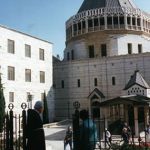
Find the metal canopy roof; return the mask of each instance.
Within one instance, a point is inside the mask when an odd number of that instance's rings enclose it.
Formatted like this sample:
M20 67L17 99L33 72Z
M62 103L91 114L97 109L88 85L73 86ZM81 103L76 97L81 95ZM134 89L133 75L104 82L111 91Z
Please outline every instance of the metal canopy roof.
M130 95L126 96L122 96L107 100L100 103L100 107L105 106L107 106L119 104L123 104L138 105L149 105L150 103L150 98L146 97L147 96L137 95Z

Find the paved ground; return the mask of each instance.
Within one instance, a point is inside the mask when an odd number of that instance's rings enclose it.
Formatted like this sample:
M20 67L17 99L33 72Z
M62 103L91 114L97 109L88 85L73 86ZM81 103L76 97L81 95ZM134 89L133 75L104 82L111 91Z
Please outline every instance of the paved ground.
M54 126L49 128L45 128L45 132L46 146L46 150L63 150L64 148L63 140L65 136L66 130L68 126L67 125L64 125L60 126ZM68 145L67 150L70 150Z

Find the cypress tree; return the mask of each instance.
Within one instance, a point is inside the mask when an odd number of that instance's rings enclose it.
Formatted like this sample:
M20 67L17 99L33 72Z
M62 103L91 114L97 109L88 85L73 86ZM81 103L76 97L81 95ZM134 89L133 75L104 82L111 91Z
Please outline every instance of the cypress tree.
M43 124L45 124L49 123L49 119L48 110L47 102L46 93L44 92L43 104L44 104L43 118Z
M5 100L3 90L3 86L1 82L1 73L0 76L0 132L2 132L3 128L4 121L5 113Z

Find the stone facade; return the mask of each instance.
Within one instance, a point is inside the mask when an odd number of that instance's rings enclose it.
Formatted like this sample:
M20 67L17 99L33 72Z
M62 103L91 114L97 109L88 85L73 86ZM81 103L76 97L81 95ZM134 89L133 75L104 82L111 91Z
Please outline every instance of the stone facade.
M36 100L41 100L42 96L44 92L45 91L47 95L48 105L49 109L50 119L52 121L54 117L54 103L52 87L52 43L42 40L37 38L6 27L0 26L0 32L1 36L0 41L0 61L2 82L4 87L4 92L6 103L6 110L7 110L10 100L12 100L14 105L14 111L18 113L20 113L21 103L24 102L28 105L28 101L27 103L28 98L27 94L33 95L32 100L32 108ZM12 53L8 52L8 46L9 48L8 40L9 40L13 41L14 45L14 53ZM9 79L9 71L8 67L13 67L14 69L14 80ZM40 71L44 72L45 76L45 82L41 83L40 82ZM27 44L30 48L30 52L26 55L30 56L26 56L25 44L26 46ZM43 53L43 59L42 61L39 57L40 49L42 49ZM29 69L30 75L26 78L25 71L27 69ZM31 76L31 81L28 81ZM31 106L31 102L29 105Z
M55 63L54 68L54 75L55 95L56 117L60 119L65 118L72 115L73 107L73 102L79 101L81 105L81 109L83 108L87 109L91 109L91 99L89 99L89 96L95 88L99 89L103 93L105 97L103 100L105 100L116 97L121 95L128 94L123 89L136 69L140 70L140 72L145 80L150 84L150 74L149 70L150 68L149 64L150 60L150 53L143 53L141 54L135 54L129 55L115 56L103 58L97 58L89 59L67 62L59 62ZM97 80L97 85L96 87L94 81L95 77ZM80 79L80 87L78 87L78 79ZM62 88L62 79L64 82L64 88ZM115 80L113 84L113 76ZM68 114L69 111L69 116Z
M54 77L56 116L57 119L70 118L73 111L73 104L75 101L79 101L81 105L81 109L83 108L88 109L91 114L92 112L92 107L97 104L94 102L99 102L127 94L123 89L129 80L134 71L138 69L148 84L150 84L150 74L149 70L150 52L150 23L149 21L150 15L136 7L132 0L123 0L125 1L117 0L112 1L110 0L103 0L99 1L93 0L84 0L77 14L74 15L67 20L66 25L66 47L64 51L64 57L63 61L54 61Z

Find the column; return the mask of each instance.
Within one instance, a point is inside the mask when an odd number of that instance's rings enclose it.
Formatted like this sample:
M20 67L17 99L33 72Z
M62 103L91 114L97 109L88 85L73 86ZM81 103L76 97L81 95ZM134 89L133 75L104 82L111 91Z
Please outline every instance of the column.
M124 18L125 29L128 29L127 19L127 15L125 13Z
M138 107L136 106L134 106L134 117L135 131L135 136L138 136L139 135L139 131L138 120Z
M72 37L74 37L74 25L72 21Z
M107 15L104 16L105 29L107 29Z
M105 120L105 128L108 128L108 117L107 112L108 114L107 109L107 107L105 107L104 110L104 114L105 118L104 116Z
M149 108L150 107L146 106L144 108L144 115L145 121L145 125L149 124Z

